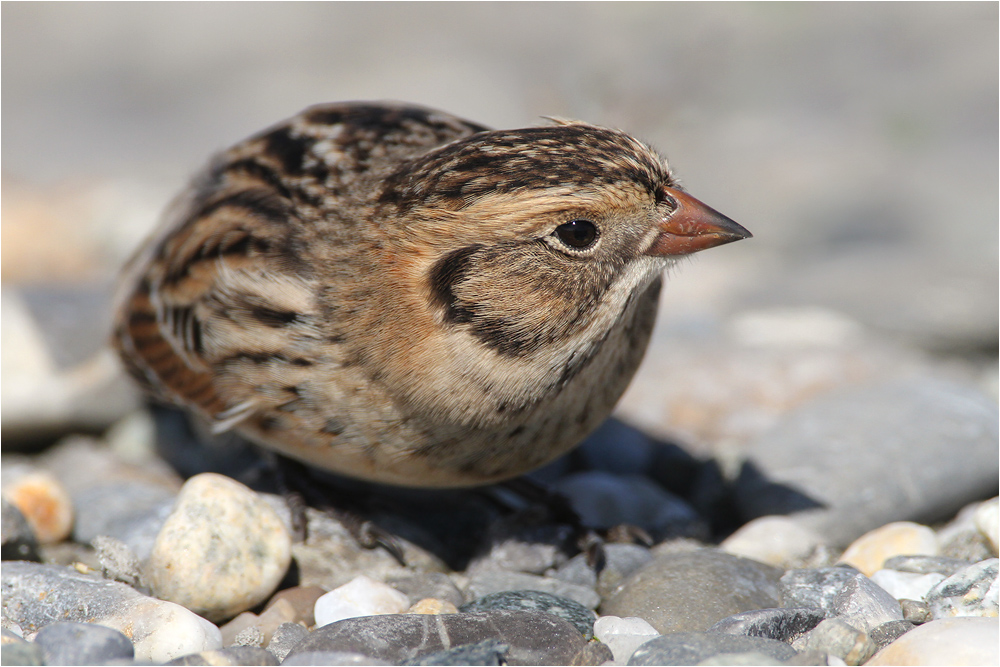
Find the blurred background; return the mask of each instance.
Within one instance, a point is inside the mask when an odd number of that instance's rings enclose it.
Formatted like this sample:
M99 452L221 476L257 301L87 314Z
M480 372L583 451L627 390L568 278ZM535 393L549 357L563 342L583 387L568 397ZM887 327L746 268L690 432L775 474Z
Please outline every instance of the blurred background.
M101 429L136 406L136 398L102 347L110 323L109 298L117 269L153 226L161 210L211 154L314 103L356 99L397 99L437 107L494 127L530 126L548 114L626 129L664 152L690 192L752 230L756 238L699 255L671 276L651 351L618 415L650 433L680 441L696 451L734 449L807 397L844 384L925 371L964 377L996 396L998 325L998 11L996 3L542 3L4 3L2 10L2 355L4 448L42 442L70 429Z

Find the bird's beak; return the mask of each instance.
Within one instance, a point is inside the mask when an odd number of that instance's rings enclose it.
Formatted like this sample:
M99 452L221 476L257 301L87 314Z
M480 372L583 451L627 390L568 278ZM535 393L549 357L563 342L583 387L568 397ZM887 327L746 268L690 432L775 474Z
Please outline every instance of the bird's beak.
M691 196L679 190L668 187L663 187L664 196L676 203L673 211L663 219L659 226L659 234L645 254L655 256L665 256L689 254L720 245L752 237L751 233L740 225Z

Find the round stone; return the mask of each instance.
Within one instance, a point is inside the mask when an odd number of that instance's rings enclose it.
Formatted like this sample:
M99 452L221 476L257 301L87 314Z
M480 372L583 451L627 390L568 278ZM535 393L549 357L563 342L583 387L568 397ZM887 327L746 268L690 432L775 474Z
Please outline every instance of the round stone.
M622 618L615 616L602 616L594 623L594 636L609 647L617 664L625 664L637 648L660 633L643 619L635 617Z
M158 534L147 569L150 586L157 597L178 603L211 620L224 620L261 603L272 593L284 575L291 561L291 539L282 521L266 502L245 486L225 476L207 473L190 478L179 492L176 506Z
M907 555L920 555L933 556L938 554L938 545L937 538L933 530L925 526L910 522L895 522L880 527L867 533L856 540L845 550L840 560L856 568L868 577L883 568L885 561L896 556Z
M359 575L349 582L318 598L315 604L314 612L317 628L334 622L349 618L382 614L397 614L406 611L410 607L409 597L384 583L375 581L363 575Z
M44 660L46 665L73 665L102 664L116 660L131 661L134 656L134 649L131 641L121 632L99 625L88 623L59 622L45 626L36 634L35 643L41 647Z
M752 520L741 527L719 545L722 550L728 553L783 568L799 565L811 556L823 543L823 539L816 533L803 527L792 518L785 516L764 516Z
M1000 663L1000 621L996 618L968 618L937 619L921 625L906 633L880 651L865 664L872 666L912 665L916 666L951 665L955 666L994 665Z

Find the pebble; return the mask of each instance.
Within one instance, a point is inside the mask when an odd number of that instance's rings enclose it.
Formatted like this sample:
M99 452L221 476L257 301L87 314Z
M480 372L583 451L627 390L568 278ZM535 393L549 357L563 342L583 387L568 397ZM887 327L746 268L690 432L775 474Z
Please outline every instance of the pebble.
M594 667L608 664L614 660L613 654L609 647L600 642L594 641L590 641L572 658L569 664L575 666L592 666Z
M124 583L144 593L150 592L146 586L139 559L127 545L117 539L107 536L99 535L93 539L93 546L104 577L110 579Z
M914 623L904 619L900 621L890 621L873 628L869 635L876 644L879 649L883 648L917 626Z
M896 599L863 575L858 574L841 588L833 602L833 614L845 622L861 630L868 631L885 622L903 619L901 607Z
M359 665L363 666L388 665L398 664L382 660L358 653L339 651L309 651L290 655L280 664L291 666L340 666Z
M552 614L522 611L491 611L486 612L445 615L385 615L347 619L316 629L291 652L286 660L306 651L341 651L360 654L397 664L413 661L424 655L448 648L493 639L509 643L508 664L515 665L541 664L568 664L586 643L579 631L566 621Z
M939 549L936 535L932 529L915 523L902 521L890 523L868 532L851 543L841 556L841 562L851 565L869 577L882 568L887 559L902 555L921 555L932 556L937 555Z
M252 667L263 666L275 666L280 664L277 658L270 652L262 648L250 646L237 646L227 648L196 653L177 658L166 663L166 665L202 665Z
M998 552L998 533L1000 533L1000 500L996 497L980 504L975 512L974 521L976 528L988 539L995 556Z
M904 620L916 624L921 624L931 620L931 614L929 606L926 602L908 599L899 600Z
M463 612L483 612L495 610L524 611L544 612L557 616L569 622L588 640L593 637L596 614L588 608L573 600L538 591L508 591L491 594L464 605L459 610Z
M600 609L602 614L623 617L635 616L645 619L661 633L704 630L720 620L734 614L755 609L778 607L780 591L778 583L782 571L767 565L712 549L702 549L660 556L625 579L617 592L603 603Z
M424 599L430 598L448 601L456 607L461 606L465 601L464 596L449 576L439 572L424 572L391 579L386 582L397 590L407 595L412 605Z
M2 569L2 594L5 616L27 631L34 632L57 620L76 622L93 622L120 631L132 640L136 659L162 663L189 653L222 648L221 633L215 625L176 604L143 596L130 587L117 582L105 580L93 574L82 574L70 568L25 562L7 562ZM45 600L44 606L36 603L41 599Z
M825 619L825 615L821 610L806 608L779 608L775 609L760 609L740 613L721 620L709 628L707 632L717 632L766 638L789 643L814 628Z
M424 598L410 606L405 613L426 614L445 614L458 613L458 608L452 603L446 600L442 600L433 598Z
M5 463L0 474L3 497L17 508L25 518L38 542L44 545L57 543L67 538L71 532L73 521L73 503L66 489L53 475L30 464L14 463Z
M283 577L291 561L291 538L285 526L269 505L248 488L227 477L212 473L204 473L193 477L186 482L179 493L176 506L158 534L146 571L151 588L157 597L180 604L211 620L225 620L266 600Z
M998 408L996 402L974 388L937 379L922 378L856 387L823 395L785 415L777 425L752 441L744 451L747 461L735 487L736 501L746 519L778 514L793 515L800 524L824 536L834 546L845 545L877 527L896 521L929 522L952 514L968 502L996 493L996 481L1000 473L996 451L998 436Z
M466 595L476 600L490 594L507 591L528 590L539 591L574 600L586 607L593 609L600 605L600 596L591 588L577 585L553 578L513 572L480 572L470 578Z
M249 612L243 612L220 628L224 646L230 646L237 642L238 635L252 628L260 632L260 640L256 645L265 646L270 641L275 630L282 624L296 622L300 616L292 604L286 599L279 599L274 601L259 615Z
M1000 621L995 618L980 618L967 617L934 620L914 628L878 652L867 664L873 667L899 665L927 666L942 665L960 666L993 665L1000 663Z
M625 664L637 648L654 637L659 636L659 632L643 619L635 617L622 618L615 616L600 616L594 624L594 636L609 647L612 653L614 661L619 664Z
M41 628L36 635L34 641L42 650L44 665L74 665L103 664L114 660L131 661L134 656L134 649L130 639L120 632L103 626L90 623L56 622Z
M309 630L305 627L297 623L283 623L275 629L270 641L266 647L279 661L283 661L293 647L301 641L309 634Z
M321 627L335 622L350 618L380 614L399 614L409 609L410 601L406 595L386 584L372 580L364 575L360 575L348 583L333 590L317 599L315 604L314 613L317 627Z
M896 556L885 561L884 565L885 569L908 573L923 574L939 573L945 576L949 576L971 565L970 561L940 556Z
M552 574L554 578L595 590L602 597L610 596L627 576L652 560L653 556L649 549L640 545L612 543L605 543L604 548L605 564L599 575L590 564L586 554L578 554L565 563Z
M876 571L870 578L877 585L888 592L898 600L905 599L922 600L933 587L945 578L945 575L938 573L920 574L903 572L887 569Z
M667 491L648 478L637 475L619 475L602 471L588 471L568 475L557 481L553 487L566 497L584 525L596 528L610 528L621 525L632 525L644 529L658 541L667 538L685 536L707 539L709 535L708 526L693 508L680 498Z
M3 497L0 501L2 505L2 513L0 519L0 558L5 561L10 560L22 560L39 561L38 545L34 533L24 516L18 508Z
M837 618L823 620L813 629L791 643L798 651L817 651L839 657L848 665L861 665L878 650L878 646L867 633Z
M789 570L782 575L780 580L781 598L781 606L790 608L801 607L821 609L829 615L833 613L836 597L845 585L860 574L855 568L843 567L796 569Z
M425 655L410 664L415 665L458 665L481 666L498 666L507 664L506 657L509 650L509 645L499 640L489 639L478 643L459 646Z
M797 652L786 643L763 638L703 632L678 632L659 636L645 643L636 650L628 661L627 665L694 665L718 655L752 652L758 653L772 660L784 662L796 656Z
M994 558L971 565L938 583L925 597L933 617L937 619L960 616L998 616L1000 588L998 577L1000 570L1000 560Z
M742 526L719 544L720 548L730 554L747 558L781 568L800 567L805 564L825 545L822 537L813 531L803 527L792 518L785 516L764 516L752 520Z
M294 609L295 615L292 620L308 627L315 625L314 609L316 600L327 592L323 588L316 586L295 586L278 592L270 599L265 607L265 611L280 601L285 601Z

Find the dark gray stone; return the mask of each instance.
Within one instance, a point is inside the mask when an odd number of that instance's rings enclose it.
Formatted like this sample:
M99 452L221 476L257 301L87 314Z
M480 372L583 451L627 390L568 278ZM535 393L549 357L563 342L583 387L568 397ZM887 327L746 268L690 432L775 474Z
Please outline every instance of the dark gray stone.
M874 628L868 633L879 649L883 648L917 626L913 623L905 619L903 620L890 621L879 625Z
M822 396L785 416L776 426L753 441L745 452L748 461L736 485L737 503L746 520L772 514L792 514L804 526L821 534L835 546L845 546L863 533L890 522L908 520L929 524L949 517L969 502L996 494L996 481L1000 473L996 453L998 414L997 403L973 387L927 378L860 387Z
M753 610L734 615L720 621L708 629L708 632L717 632L766 638L786 642L790 642L812 629L827 617L821 610L806 608L780 608Z
M41 649L45 665L88 665L101 664L115 660L130 660L135 656L132 642L121 632L99 625L84 623L58 622L43 627L36 635L35 642Z
M887 569L918 574L940 573L947 577L973 564L966 560L941 556L905 555L892 557L886 560L883 565L883 569Z
M492 638L509 644L508 665L567 664L586 643L578 630L566 621L552 614L522 611L491 611L486 612L440 615L385 615L346 619L316 629L293 649L286 661L301 653L313 651L337 651L361 654L398 664L418 660L421 656L454 646L478 643Z
M339 651L308 651L291 655L280 664L284 666L351 666L355 665L368 666L393 665L397 663L387 661L371 657L363 654Z
M467 593L473 599L478 599L490 594L508 591L529 590L539 591L571 599L589 608L596 608L600 601L600 596L592 589L550 577L543 577L520 572L482 571L470 577Z
M834 600L832 615L857 628L866 632L883 623L895 620L903 620L902 610L897 600L890 594L863 575L859 575L845 583Z
M800 569L789 570L780 578L781 606L788 608L815 608L823 610L828 616L834 613L834 601L847 582L860 575L859 571L852 567L839 567Z
M43 661L42 648L35 644L28 642L19 642L0 645L0 663L5 666L9 665L34 666L39 666L45 664Z
M460 612L483 612L495 610L524 611L536 611L555 615L571 623L588 640L592 638L596 613L573 600L537 591L507 591L488 595L462 606Z
M462 605L465 601L464 597L460 591L446 574L439 572L423 572L400 578L390 579L387 583L394 588L407 595L412 605L425 598L433 598L449 601L457 607Z
M711 549L698 550L661 555L625 579L617 592L602 604L601 614L621 617L636 616L644 619L659 631L665 633L707 629L723 618L745 611L779 606L779 581L781 571L773 567Z
M19 509L5 498L1 498L2 510L0 510L0 558L4 561L13 560L40 561L37 540L27 521Z
M474 644L460 646L426 655L414 662L409 664L423 666L427 665L450 666L458 665L481 666L498 666L506 664L506 656L509 650L509 645L498 640L491 639Z
M809 632L793 642L793 647L801 651L817 651L838 657L849 665L859 665L864 663L876 652L878 647L866 632L840 619L826 619Z
M247 667L265 667L276 666L280 664L279 660L271 653L263 648L250 646L235 646L221 649L201 652L185 656L169 661L165 665L183 665L188 666L201 665Z
M267 646L267 650L274 654L279 661L283 660L293 648L309 634L308 629L298 623L287 622L289 623L283 623L277 627L272 635L271 640Z
M756 637L703 632L682 632L661 635L640 646L628 661L627 665L693 665L717 655L756 652L780 661L786 661L796 656L797 652L787 644L778 641Z

